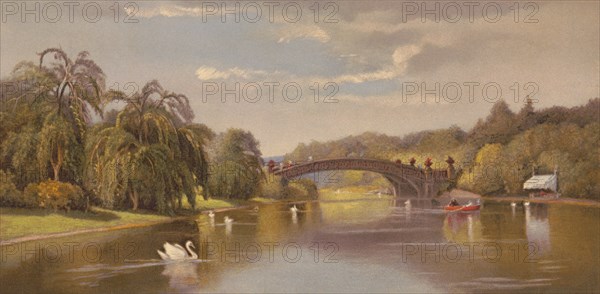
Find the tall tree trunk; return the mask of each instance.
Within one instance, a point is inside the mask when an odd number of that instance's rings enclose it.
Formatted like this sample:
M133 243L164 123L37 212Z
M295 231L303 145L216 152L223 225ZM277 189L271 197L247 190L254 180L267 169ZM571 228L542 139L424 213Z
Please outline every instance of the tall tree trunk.
M54 177L53 177L55 181L59 181L59 176L60 172L64 159L64 148L59 143L57 147L56 161L52 160L51 159L51 163L53 170Z
M132 210L135 211L138 209L139 203L139 196L138 192L132 189L130 192L130 199L132 202Z
M52 165L53 169L53 174L54 174L53 178L55 181L59 181L59 175L60 169L60 165L56 165L54 164Z

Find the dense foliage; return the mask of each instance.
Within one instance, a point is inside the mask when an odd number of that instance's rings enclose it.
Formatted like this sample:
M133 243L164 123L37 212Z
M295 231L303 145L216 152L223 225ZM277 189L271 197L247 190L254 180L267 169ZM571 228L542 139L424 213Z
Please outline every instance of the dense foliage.
M258 196L260 184L265 178L262 168L263 163L261 159L261 155L258 142L251 133L238 129L229 129L224 133L219 135L213 143L209 152L212 164L210 168L209 187L210 192L227 198L233 198L248 199L253 196Z
M393 161L400 160L406 164L412 157L416 159L417 165L422 165L427 158L433 158L433 168L447 168L445 161L450 154L456 162L454 166L462 170L458 183L458 187L484 194L523 194L523 183L531 174L534 168L538 174L551 174L558 167L559 192L568 197L600 199L599 169L600 159L598 144L600 137L600 99L596 98L589 101L586 105L568 108L558 106L539 110L534 109L532 101L528 100L518 113L513 113L503 100L495 103L487 117L478 121L474 127L467 132L455 126L445 129L418 132L399 137L369 133L321 143L300 144L294 151L286 155L286 160L299 161L306 161L310 155L314 160L327 158L346 157L358 157L388 159ZM341 181L327 185L332 186L366 184L380 184L382 178L373 176L360 176L365 172L343 172L340 177Z
M210 195L232 198L247 198L260 189L262 176L258 143L250 133L240 130L231 130L218 136L218 140L211 143L216 134L205 125L193 122L194 114L185 95L166 91L157 80L151 81L131 95L112 90L106 90L106 77L100 67L83 51L72 61L62 49L52 48L40 53L39 65L29 62L20 62L9 77L1 81L0 94L0 205L19 207L42 207L54 209L87 209L89 203L116 209L148 209L170 214L182 206L183 196L193 208L200 190L206 200ZM251 177L247 180L227 177L226 163L233 163ZM209 182L210 176L209 165L216 167L213 171L215 180ZM215 154L209 164L208 144ZM55 62L48 62L49 57L53 57Z

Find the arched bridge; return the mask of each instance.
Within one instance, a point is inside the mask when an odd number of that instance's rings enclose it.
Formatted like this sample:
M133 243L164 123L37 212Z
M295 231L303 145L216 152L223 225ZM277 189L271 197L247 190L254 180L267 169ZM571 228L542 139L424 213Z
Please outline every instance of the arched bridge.
M400 195L400 185L407 182L416 192L419 198L431 198L435 196L441 186L451 180L455 173L452 163L448 162L448 169L433 169L428 166L425 168L420 168L413 165L409 165L382 160L355 158L339 158L337 159L331 159L321 160L283 167L279 170L275 170L274 174L279 175L288 180L307 174L323 171L340 170L351 170L368 171L378 173L382 175L392 183L395 195Z

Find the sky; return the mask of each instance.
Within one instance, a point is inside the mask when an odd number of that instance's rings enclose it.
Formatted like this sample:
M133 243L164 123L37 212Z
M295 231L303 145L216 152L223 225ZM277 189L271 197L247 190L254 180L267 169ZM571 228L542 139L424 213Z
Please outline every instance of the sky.
M534 99L536 108L580 105L600 95L600 1L493 2L351 1L334 2L226 1L185 1L75 2L1 1L0 40L0 77L7 77L18 62L23 60L38 61L37 54L46 48L60 47L73 57L85 50L105 71L108 87L128 92L156 78L167 90L187 95L195 113L195 121L206 124L218 132L234 127L251 131L260 142L263 155L270 156L291 152L299 142L332 140L369 131L397 135L455 125L468 129L487 115L494 102L504 99L515 112L521 108L527 94Z

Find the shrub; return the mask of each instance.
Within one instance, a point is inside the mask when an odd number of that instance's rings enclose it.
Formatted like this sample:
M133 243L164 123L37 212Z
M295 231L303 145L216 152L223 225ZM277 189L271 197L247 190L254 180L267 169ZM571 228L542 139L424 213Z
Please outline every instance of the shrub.
M14 183L14 177L11 173L0 170L0 206L17 207L26 207L28 206L26 202L23 197L22 193L17 189ZM35 202L33 202L33 206L37 206Z
M38 206L42 208L50 208L55 211L59 209L64 209L68 211L71 209L76 209L83 210L87 208L87 202L85 199L82 189L78 186L67 183L52 180L48 180L37 184L31 184L26 187L24 194L26 199L37 199Z

